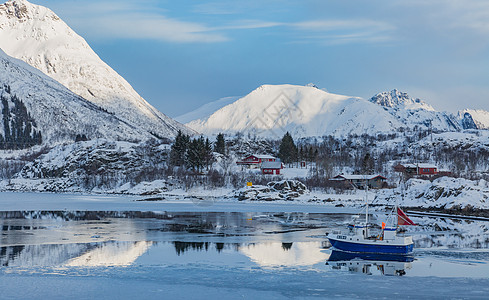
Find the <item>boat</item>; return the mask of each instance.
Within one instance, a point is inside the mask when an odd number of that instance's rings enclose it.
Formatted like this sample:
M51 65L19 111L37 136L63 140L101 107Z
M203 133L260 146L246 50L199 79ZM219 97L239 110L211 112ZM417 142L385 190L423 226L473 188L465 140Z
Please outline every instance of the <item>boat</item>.
M411 268L415 257L408 255L396 255L372 253L362 253L346 252L333 249L325 265L329 265L333 270L346 270L353 272L363 273L368 275L372 275L375 268L381 275L392 276L401 276L406 275L406 270Z
M347 233L336 231L327 234L327 237L334 249L351 252L366 253L391 254L396 255L410 255L413 251L414 245L412 236L398 235L398 231L399 225L415 225L402 211L396 204L395 208L396 220L394 226L386 226L386 223L382 222L382 229L380 233L376 234L371 234L368 221L369 216L368 209L368 186L366 186L365 200L366 206L365 223L361 224L349 224Z

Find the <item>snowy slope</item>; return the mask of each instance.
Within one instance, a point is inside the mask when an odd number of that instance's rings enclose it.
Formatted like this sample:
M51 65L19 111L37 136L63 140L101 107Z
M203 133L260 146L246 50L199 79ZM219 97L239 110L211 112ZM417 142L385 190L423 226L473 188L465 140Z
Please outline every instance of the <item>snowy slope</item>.
M197 131L212 134L222 131L231 133L236 132L250 133L262 136L282 136L287 130L297 137L330 135L339 136L367 134L390 133L404 129L413 130L429 130L431 126L435 132L459 131L468 128L476 128L470 118L461 119L449 113L435 111L430 105L418 99L411 99L408 95L397 90L377 94L368 101L360 98L332 94L312 86L278 85L264 85L237 101L224 107L205 117L199 117L185 124ZM196 111L187 115L196 116L202 113Z
M471 116L478 129L489 129L489 111L479 110L466 109L460 112L459 111L459 116L462 116L461 117L467 113Z
M158 111L137 94L131 85L100 59L83 38L78 35L50 10L44 7L32 4L24 0L11 0L0 6L0 47L9 55L22 60L58 81L72 91L77 94L125 120L135 126L163 137L173 137L178 130L191 133L186 127Z
M42 135L43 142L52 142L73 141L77 135L85 135L89 138L105 138L114 140L139 140L151 137L149 133L135 128L116 116L105 111L99 107L75 94L62 85L55 81L38 70L17 59L10 57L0 50L0 94L1 98L8 101L15 96L25 105L27 112L34 120ZM4 129L2 125L0 134L4 135Z
M189 112L180 116L179 116L174 119L183 124L196 120L204 118L223 107L232 103L242 97L225 97L215 101L211 102L204 105L195 110Z

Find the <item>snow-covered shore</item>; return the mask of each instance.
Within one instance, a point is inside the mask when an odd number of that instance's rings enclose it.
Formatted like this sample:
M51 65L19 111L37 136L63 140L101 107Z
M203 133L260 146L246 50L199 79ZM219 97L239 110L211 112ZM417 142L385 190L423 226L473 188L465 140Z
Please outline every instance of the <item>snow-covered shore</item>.
M124 185L115 189L85 191L81 188L76 186L64 186L59 180L37 179L39 180L14 179L0 182L0 191L7 192L42 192L92 195L98 197L113 195L114 198L121 197L130 197L132 201L145 202L185 203L190 202L200 206L206 206L224 202L228 205L245 205L265 203L283 206L291 205L341 207L358 209L365 204L365 192L360 190L348 190L342 193L331 191L327 192L319 190L310 191L301 187L301 192L275 190L269 186L260 186L246 187L236 190L232 188L208 188L201 186L187 189L170 184L164 180L159 180L151 182L143 182L134 186ZM462 214L470 214L476 211L489 211L489 182L484 180L474 181L458 178L442 177L432 181L416 179L409 180L404 188L370 190L368 194L369 203L381 209L386 206L393 206L396 202L401 206L426 210L433 209L439 211L456 211Z

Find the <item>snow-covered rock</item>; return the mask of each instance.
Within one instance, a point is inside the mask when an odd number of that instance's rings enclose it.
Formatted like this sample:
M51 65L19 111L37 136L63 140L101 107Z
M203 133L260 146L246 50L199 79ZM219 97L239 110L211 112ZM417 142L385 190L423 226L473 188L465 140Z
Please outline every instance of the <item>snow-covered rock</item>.
M293 200L305 194L309 193L309 191L305 185L299 181L293 180L284 180L282 181L275 181L269 182L266 186L260 185L255 185L250 187L246 187L239 190L235 193L238 200L260 200L264 201L285 200Z
M489 184L486 180L473 181L461 178L442 177L432 181L417 179L410 179L406 184L406 189L401 192L401 188L388 190L388 189L378 191L373 202L375 204L383 204L394 205L396 197L399 201L399 205L409 207L415 207L432 208L453 210L482 209L489 209Z
M178 130L191 134L190 129L161 113L147 102L133 89L129 83L99 58L84 39L77 34L53 12L47 8L32 4L25 0L11 0L0 6L0 46L8 55L23 60L59 82L75 93L122 119L130 125L162 137L174 137Z
M166 166L162 158L166 156L166 151L161 149L155 144L142 144L118 141L100 140L83 141L66 145L58 145L32 162L27 163L15 178L0 182L0 190L33 191L66 192L85 192L135 194L153 194L167 191L171 184L155 178L161 179L161 169ZM150 183L145 183L144 180L156 180Z
M380 105L382 107L402 124L406 127L411 129L416 128L423 130L427 130L431 129L436 132L459 131L463 129L468 129L467 127L472 127L472 124L467 124L463 127L460 120L455 116L446 112L436 112L433 107L422 100L410 98L408 94L395 89L391 91L379 93L371 98L370 102Z
M468 113L476 126L477 129L489 129L489 112L484 110L478 110L466 109L460 112L459 113L459 118L464 118Z
M431 111L435 111L433 107L425 102L418 99L414 99L410 98L408 94L395 89L389 92L382 92L377 94L370 99L370 102L377 104L384 107L391 108L417 109L422 109Z

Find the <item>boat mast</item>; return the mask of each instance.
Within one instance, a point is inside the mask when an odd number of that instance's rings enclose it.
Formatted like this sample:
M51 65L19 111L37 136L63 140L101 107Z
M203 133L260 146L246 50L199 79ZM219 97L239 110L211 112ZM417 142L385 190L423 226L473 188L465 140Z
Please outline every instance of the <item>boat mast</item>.
M366 208L365 225L365 236L363 237L367 238L368 236L368 216L369 212L368 199L368 184L366 179L365 190L365 196Z

